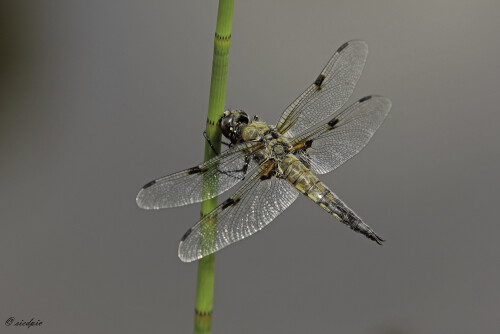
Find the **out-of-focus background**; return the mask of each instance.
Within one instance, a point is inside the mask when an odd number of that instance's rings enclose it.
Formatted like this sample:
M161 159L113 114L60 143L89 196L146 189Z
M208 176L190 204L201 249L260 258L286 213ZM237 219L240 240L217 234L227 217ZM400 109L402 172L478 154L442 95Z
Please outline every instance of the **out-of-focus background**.
M370 56L351 102L368 94L381 94L393 99L392 112L362 154L321 179L387 241L383 248L353 232L302 197L263 231L217 253L213 333L366 333L389 334L436 333L498 333L500 329L500 258L498 205L500 181L500 110L498 101L500 77L500 3L496 1L407 1L236 1L226 106L243 109L273 124L285 107L314 80L330 56L343 43L354 38L368 41ZM202 161L217 1L43 1L3 0L0 6L0 265L0 333L184 333L192 331L197 263L185 264L176 257L179 238L199 218L199 205L151 212L138 209L134 198L142 185L155 178L192 166ZM44 321L41 327L26 329L5 326L6 319Z

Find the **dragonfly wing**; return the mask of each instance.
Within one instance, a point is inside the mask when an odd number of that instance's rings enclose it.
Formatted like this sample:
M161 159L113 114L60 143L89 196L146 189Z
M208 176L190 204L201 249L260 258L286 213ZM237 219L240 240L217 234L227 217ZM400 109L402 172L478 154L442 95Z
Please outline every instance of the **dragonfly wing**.
M345 104L351 95L362 72L368 53L368 49L367 45L364 41L354 40L344 44L336 51L314 83L310 86L285 110L276 126L278 131L290 138L294 137L317 123L331 116Z
M298 196L298 192L287 180L274 177L266 177L271 162L263 164L241 187L236 193L203 218L184 235L179 246L179 256L182 261L189 262L196 260L215 252L237 241L245 238L262 229L289 206Z
M323 174L332 171L362 150L379 127L389 112L391 107L391 101L387 98L380 96L369 96L361 99L349 107L345 109L327 123L315 128L293 140L292 144L297 150L297 155L314 173Z
M212 198L226 191L244 178L247 172L249 172L256 166L256 162L251 158L251 154L247 151L259 144L255 143L243 143L232 148L209 160L198 166L160 178L150 182L143 187L138 194L136 200L138 206L144 209L157 209L181 206L198 202Z

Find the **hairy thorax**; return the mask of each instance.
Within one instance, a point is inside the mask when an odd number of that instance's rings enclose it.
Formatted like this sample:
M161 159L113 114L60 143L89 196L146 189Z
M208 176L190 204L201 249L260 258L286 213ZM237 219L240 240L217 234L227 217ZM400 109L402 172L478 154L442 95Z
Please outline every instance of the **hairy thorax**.
M242 133L242 140L246 142L261 142L264 147L254 154L255 158L260 162L267 160L273 160L278 163L285 159L287 154L289 154L292 150L292 146L286 138L280 135L274 127L262 122L252 122L243 128Z

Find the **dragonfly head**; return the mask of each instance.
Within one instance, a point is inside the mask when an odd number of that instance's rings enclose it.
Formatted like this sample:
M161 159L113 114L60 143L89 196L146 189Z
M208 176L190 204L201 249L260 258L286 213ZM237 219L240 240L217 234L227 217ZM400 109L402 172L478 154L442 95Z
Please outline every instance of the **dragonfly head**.
M223 135L229 139L230 139L233 144L239 142L241 138L241 131L250 121L247 113L241 110L226 110L223 115L220 119L219 122L221 129Z

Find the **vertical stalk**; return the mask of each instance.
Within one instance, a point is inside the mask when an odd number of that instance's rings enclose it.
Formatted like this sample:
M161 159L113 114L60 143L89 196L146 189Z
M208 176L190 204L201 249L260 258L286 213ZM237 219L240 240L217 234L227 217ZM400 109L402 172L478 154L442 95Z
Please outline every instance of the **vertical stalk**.
M229 50L231 38L231 31L233 15L234 0L219 0L218 12L216 29L214 41L214 48L211 81L208 114L206 128L206 132L207 136L215 148L220 152L221 142L221 134L220 129L217 124L224 111L229 55ZM198 266L197 287L197 293L195 311L195 321L194 332L197 334L209 334L211 331L211 327L213 304L213 295L215 267L215 254L212 254L199 260ZM217 198L202 202L201 211L201 215L204 216L213 210L217 205ZM207 143L205 143L205 152L204 156L206 161L215 156L215 154ZM202 229L214 229L214 221L208 226L202 226ZM202 244L212 242L215 240L201 240ZM216 235L213 233L208 233L204 235Z

